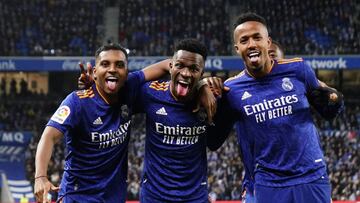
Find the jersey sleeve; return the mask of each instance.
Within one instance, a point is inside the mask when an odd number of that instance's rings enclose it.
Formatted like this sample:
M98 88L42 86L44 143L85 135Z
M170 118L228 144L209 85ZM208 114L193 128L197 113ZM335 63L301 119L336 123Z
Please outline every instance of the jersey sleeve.
M138 71L136 71L129 73L128 77L127 82L130 88L130 89L134 90L138 90L145 82L145 76L142 70Z
M336 90L332 90L332 88L328 88L320 87L320 85L318 79L317 79L314 71L307 63L303 62L303 66L302 70L304 71L304 78L307 94L308 99L310 103L323 118L330 120L334 118L342 112L344 108L344 103L342 98L342 94L337 92ZM339 96L339 101L335 103L330 102L329 100L329 96L331 93L335 93Z
M138 102L140 99L141 93L140 95L141 88L145 83L145 77L143 71L139 70L141 71L136 71L129 73L128 78L125 85L125 88L122 89L121 95L126 97L127 103L129 103L136 114L138 112L141 112L137 110Z
M317 78L316 77L314 70L310 67L310 65L304 62L301 62L302 66L300 70L301 70L301 77L303 77L302 79L304 82L306 87L306 91L309 92L319 87L319 83Z
M142 84L139 91L138 96L135 102L134 103L134 112L137 113L145 113L145 111L147 100L147 92L149 84L148 82L143 84Z
M218 106L216 115L214 117L214 125L209 127L209 130L207 138L207 145L210 150L214 151L221 147L229 135L231 131L236 120L233 111L232 111L225 95L223 95L223 97L219 99L218 98L218 102L217 106Z
M132 101L135 101L139 95L139 93L140 89L145 82L145 77L143 71L139 70L141 71L136 71L129 73L127 81L127 90L130 97Z
M56 111L52 116L48 122L47 125L55 128L65 134L67 131L75 127L79 122L79 114L81 107L79 100L75 93L72 93L66 97Z

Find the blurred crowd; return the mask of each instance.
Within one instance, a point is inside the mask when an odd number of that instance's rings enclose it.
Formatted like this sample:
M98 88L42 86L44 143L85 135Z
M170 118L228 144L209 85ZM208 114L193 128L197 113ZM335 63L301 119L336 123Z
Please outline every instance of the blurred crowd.
M81 56L93 55L97 46L101 41L101 37L103 18L103 13L104 7L103 2L94 0L81 1L79 0L34 0L30 1L14 0L9 1L0 1L0 38L4 40L0 40L0 56L47 56L51 55L56 56L66 56L70 55Z
M270 29L270 35L286 48L285 54L323 55L338 54L358 54L360 51L360 5L358 1L336 0L321 0L317 1L309 0L295 0L291 1L281 0L255 0L251 1L240 1L236 4L240 7L242 11L254 11L265 17Z
M16 87L14 92L8 93L1 92L0 97L0 131L25 131L32 132L33 136L30 142L25 155L26 159L25 163L26 175L27 179L33 184L35 171L35 158L36 148L40 138L41 134L52 114L60 104L61 100L59 100L57 95L47 95L40 93L34 93L26 90L16 93ZM62 142L60 142L54 146L54 153L49 164L48 174L49 174L51 181L58 184L61 178L63 172L65 147Z
M119 9L119 19L113 21L118 23L118 39L121 44L130 49L132 54L139 56L172 55L173 45L180 39L188 37L196 38L204 42L209 50L209 55L232 55L232 23L236 16L244 12L253 11L258 13L266 18L270 29L270 35L286 48L286 54L295 55L358 54L360 50L360 5L357 1L337 0L318 1L308 0L255 0L251 1L219 0L180 0L156 0L152 1L140 0L101 1L91 0L82 1L78 0L40 0L28 1L14 0L0 2L0 37L5 40L0 41L0 56L36 56L47 55L66 56L70 55L77 56L93 55L95 48L101 44L105 35L104 12L109 2ZM110 38L105 40L117 41L117 39Z
M348 104L345 112L336 119L330 122L322 119L314 112L314 119L319 131L321 142L325 155L332 186L332 197L336 200L354 200L360 197L360 107L358 102L356 103ZM21 96L20 94L0 100L0 131L32 131L34 135L26 155L26 164L27 176L30 181L33 181L34 169L34 162L36 147L46 123L61 101L56 97L50 95L46 96L28 92L28 96ZM229 200L240 199L241 195L241 186L244 173L243 166L238 151L238 145L233 132L222 147L215 152L208 152L208 172L209 192L218 199ZM141 175L144 153L145 127L145 116L141 114L135 116L132 128L132 133L129 145L128 199L133 200L138 199L140 186ZM56 145L49 166L49 176L51 181L58 185L60 182L63 169L65 149L62 142Z
M124 0L119 3L120 14L119 37L120 43L126 46L136 55L141 56L172 55L173 46L178 40L189 37L198 39L207 45L209 51L209 55L230 55L232 48L229 27L229 20L227 3L221 0L197 0L199 1L185 0L181 1L175 0L170 0L166 1L160 0L149 1L143 0Z

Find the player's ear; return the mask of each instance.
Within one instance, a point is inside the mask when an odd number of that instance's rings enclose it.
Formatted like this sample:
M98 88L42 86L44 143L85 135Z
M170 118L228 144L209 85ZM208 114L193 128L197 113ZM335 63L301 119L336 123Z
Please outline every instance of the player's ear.
M173 63L171 61L169 64L169 73L170 73L173 67Z
M239 40L240 40L238 35L239 35L237 30L236 27L233 33L233 38L234 48L236 52L240 55L239 50L239 46L237 45Z
M235 51L238 52L239 48L235 43L234 45Z
M97 66L96 64L93 68L93 74L92 72L93 76L93 79L96 80L97 78Z
M272 43L272 39L269 35L268 40L268 47L269 49Z
M201 78L199 79L202 79L204 72L205 67L204 65L201 69Z
M169 64L169 69L170 67L169 72L173 69L175 62L177 58L177 55L178 51L176 51L172 57Z
M240 50L238 46L239 45L234 44L235 51L241 58L242 56Z

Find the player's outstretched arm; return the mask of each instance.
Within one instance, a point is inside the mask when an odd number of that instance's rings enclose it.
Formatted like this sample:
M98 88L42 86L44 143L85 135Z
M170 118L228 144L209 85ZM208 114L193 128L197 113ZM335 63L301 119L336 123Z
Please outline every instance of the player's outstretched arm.
M143 69L142 70L144 74L145 78L146 82L147 81L157 80L166 75L169 74L170 68L171 59L166 59L164 60L159 62L148 66Z
M337 115L343 111L344 107L343 95L335 89L329 86L323 82L319 80L319 82L320 86L309 93L308 98L310 103L322 117L329 120L334 119Z
M63 133L53 127L47 126L44 131L37 147L35 162L35 177L34 192L37 202L48 202L47 197L49 191L58 191L59 187L54 186L47 178L47 172L48 166L55 143L63 136Z
M164 60L159 62L148 66L141 70L144 72L145 80L146 81L150 81L159 79L169 73L170 67L169 65L171 61L171 59L166 59ZM93 69L90 63L87 63L87 69L85 70L83 63L79 63L80 72L80 76L78 79L78 89L86 89L91 87L91 86L94 82L92 72L93 74Z

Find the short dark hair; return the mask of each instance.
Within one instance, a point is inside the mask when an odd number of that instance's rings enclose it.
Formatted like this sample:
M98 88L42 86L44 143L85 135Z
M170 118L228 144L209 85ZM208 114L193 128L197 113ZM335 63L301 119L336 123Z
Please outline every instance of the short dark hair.
M277 41L276 40L272 40L272 44L276 44L275 45L279 47L277 48L279 48L281 52L285 53L284 47Z
M178 42L175 47L175 53L180 50L183 50L199 54L203 57L204 61L206 60L207 56L207 49L205 45L201 42L199 40L193 39L189 38L191 39L184 39Z
M233 26L233 29L236 29L237 26L243 23L250 21L255 21L261 23L267 28L267 24L265 19L261 16L253 12L246 12L248 13L244 13L238 16Z
M96 59L98 58L100 53L103 51L114 50L118 50L123 52L126 58L127 61L128 59L128 54L126 49L119 44L113 43L109 43L111 44L107 44L102 46L97 49L95 53L95 57Z

